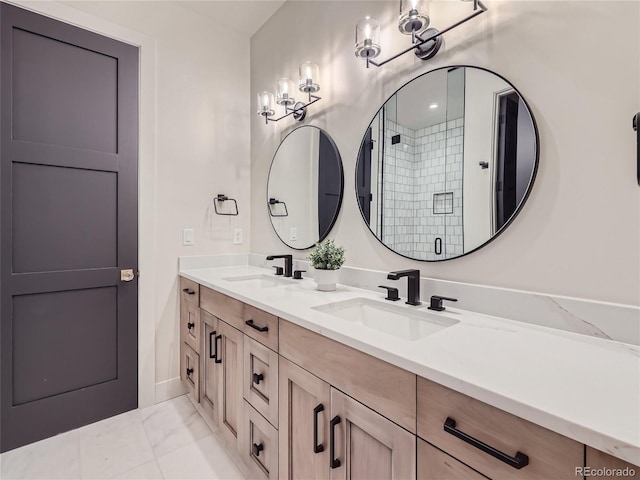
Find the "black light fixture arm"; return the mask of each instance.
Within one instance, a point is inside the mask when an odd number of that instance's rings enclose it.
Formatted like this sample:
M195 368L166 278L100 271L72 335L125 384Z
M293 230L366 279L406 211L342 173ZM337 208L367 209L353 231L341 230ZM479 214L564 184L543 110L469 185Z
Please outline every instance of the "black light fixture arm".
M474 12L463 19L440 31L438 31L426 37L416 34L412 35L413 40L412 45L395 55L383 61L377 62L367 57L366 61L367 69L370 64L375 66L380 67L413 50L417 49L430 41L434 41L449 31L454 29L463 24L489 10L480 0L474 0Z
M281 120L291 115L293 115L296 120L300 121L304 119L306 115L307 107L312 104L322 99L320 96L312 95L309 91L308 98L308 103L297 102L292 109L285 105L285 114L275 119L270 118L264 114L266 125L269 122L276 122Z

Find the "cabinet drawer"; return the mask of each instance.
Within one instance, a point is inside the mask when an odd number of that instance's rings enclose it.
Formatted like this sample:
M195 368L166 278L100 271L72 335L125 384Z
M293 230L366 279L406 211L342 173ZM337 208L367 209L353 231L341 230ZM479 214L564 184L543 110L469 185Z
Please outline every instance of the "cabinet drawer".
M417 431L419 436L478 471L496 480L539 479L576 479L576 468L583 464L583 445L570 439L472 398L418 376ZM504 454L503 461L481 450L482 445L489 446ZM517 459L519 453L528 456L528 464L519 468L506 462L525 464L524 458ZM458 438L467 435L466 440Z
M240 456L254 475L250 478L270 479L274 480L278 478L278 431L247 402L243 401L243 408L242 423L238 438L239 444Z
M586 466L590 469L588 476L585 471L586 478L603 479L612 480L618 478L622 478L634 480L640 480L640 466L634 465L595 449L588 447L586 449Z
M251 338L244 336L244 365L243 386L244 398L273 425L277 427L278 423L278 354Z
M199 306L200 290L200 285L192 280L182 277L180 277L180 289L181 299Z
M284 320L280 319L280 354L315 375L390 419L415 434L416 418L416 375L369 355Z
M199 375L200 371L199 364L199 356L190 346L185 343L181 343L181 380L187 389L187 393L197 402L199 402L199 392L200 382Z
M244 304L243 315L242 330L245 334L258 341L277 352L278 350L278 317L251 306Z
M417 478L421 480L442 480L446 479L467 480L485 480L487 477L479 473L447 454L429 444L418 437L417 454Z
M243 303L228 296L205 287L201 287L200 292L200 305L202 309L225 321L232 326L242 331L243 327Z
M180 329L180 335L181 341L188 344L195 352L199 353L201 337L200 332L201 328L200 315L200 309L195 303L183 300L181 302Z

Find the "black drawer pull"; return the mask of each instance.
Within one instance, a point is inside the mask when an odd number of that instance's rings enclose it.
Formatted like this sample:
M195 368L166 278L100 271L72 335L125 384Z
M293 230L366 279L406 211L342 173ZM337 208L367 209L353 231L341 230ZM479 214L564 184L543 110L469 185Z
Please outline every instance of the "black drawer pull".
M264 378L263 374L253 373L252 376L252 382L258 385Z
M190 377L191 375L194 371L194 369L192 368L187 368L186 371L187 376Z
M218 340L222 340L222 335L217 335L214 340L215 346L215 354L214 352L215 363L222 363L222 359L218 349Z
M215 339L216 331L212 331L209 335L209 358L212 359L217 359L217 342L215 342Z
M516 453L515 457L511 457L504 453L484 443L457 429L456 428L456 421L448 416L444 424L444 430L486 453L516 469L520 469L529 464L529 458L526 454L519 452Z
M341 466L341 461L335 458L335 426L341 423L341 419L340 416L335 416L330 422L330 468L333 469L337 468Z
M185 294L186 293L189 295L195 295L195 291L191 289L187 288L185 288L182 290Z
M187 324L188 330L190 330L194 328L195 327L195 323L191 322L188 322Z
M252 448L253 455L257 457L259 456L260 452L264 450L264 447L262 443L261 444L257 444L253 443Z
M314 416L313 425L313 437L314 453L316 454L320 453L324 451L324 447L322 444L318 444L318 414L324 410L324 407L321 403L314 408L313 412Z
M256 330L260 332L266 332L268 331L268 327L266 326L262 327L255 325L253 320L252 319L248 319L250 320L245 321L245 324Z

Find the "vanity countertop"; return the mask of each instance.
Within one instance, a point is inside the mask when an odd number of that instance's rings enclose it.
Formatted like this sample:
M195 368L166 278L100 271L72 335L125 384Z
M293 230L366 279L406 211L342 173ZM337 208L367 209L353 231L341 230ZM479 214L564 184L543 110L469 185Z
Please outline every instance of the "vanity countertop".
M356 298L365 298L384 302L383 294L339 284L335 292L318 292L312 279L304 279L293 284L267 288L254 288L224 278L257 274L273 275L273 271L251 266L180 270L180 275L308 329L340 342L585 444L637 465L640 465L640 348L632 345L509 320L448 307L437 315L460 321L454 325L415 341L400 339L335 317L311 307ZM423 298L423 306L413 307L397 301L393 304L412 310L429 311Z

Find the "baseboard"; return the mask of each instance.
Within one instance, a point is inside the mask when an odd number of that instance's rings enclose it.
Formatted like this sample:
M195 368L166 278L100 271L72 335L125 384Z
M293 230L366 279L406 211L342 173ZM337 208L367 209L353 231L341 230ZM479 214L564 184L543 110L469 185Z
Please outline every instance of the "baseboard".
M182 395L186 393L186 389L183 385L179 377L175 377L164 381L158 382L155 385L155 404L160 403Z

